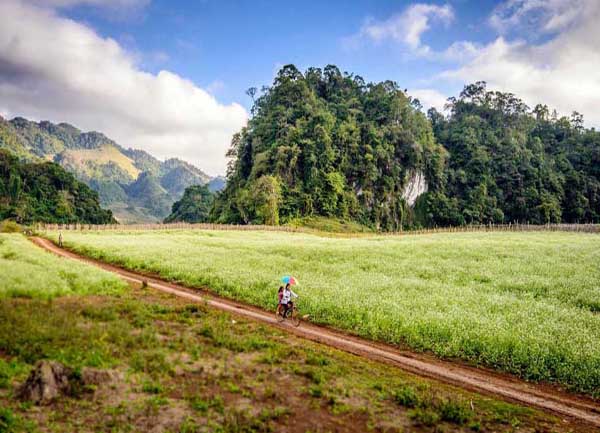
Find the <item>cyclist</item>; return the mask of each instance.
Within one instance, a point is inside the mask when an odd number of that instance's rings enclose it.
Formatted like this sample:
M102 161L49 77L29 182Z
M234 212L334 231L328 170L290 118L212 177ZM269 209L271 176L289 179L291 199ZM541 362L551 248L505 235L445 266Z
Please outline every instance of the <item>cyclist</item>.
M297 298L298 298L298 295L291 290L291 286L288 282L283 290L281 301L281 306L282 304L284 309L283 312L283 317L285 317L288 311L292 309L293 307L292 297Z

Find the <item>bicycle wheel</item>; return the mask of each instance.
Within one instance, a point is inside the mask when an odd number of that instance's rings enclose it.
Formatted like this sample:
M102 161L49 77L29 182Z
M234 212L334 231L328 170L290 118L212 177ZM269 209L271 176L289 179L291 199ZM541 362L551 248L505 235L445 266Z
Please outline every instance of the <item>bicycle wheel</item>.
M291 315L291 320L294 327L298 327L300 324L300 316L298 311L297 308L294 307L292 312Z

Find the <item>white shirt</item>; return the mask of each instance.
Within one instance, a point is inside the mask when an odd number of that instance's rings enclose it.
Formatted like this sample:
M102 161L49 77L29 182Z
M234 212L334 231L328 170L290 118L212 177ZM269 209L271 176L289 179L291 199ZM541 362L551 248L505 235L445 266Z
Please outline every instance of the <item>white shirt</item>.
M282 299L281 303L285 305L286 304L288 304L291 300L291 298L292 296L296 298L299 296L290 289L285 289L284 287Z

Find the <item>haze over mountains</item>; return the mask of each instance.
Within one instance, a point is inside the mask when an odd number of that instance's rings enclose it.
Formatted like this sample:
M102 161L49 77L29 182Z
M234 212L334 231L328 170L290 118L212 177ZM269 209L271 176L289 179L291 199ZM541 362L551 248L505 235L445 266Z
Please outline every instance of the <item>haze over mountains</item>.
M68 123L53 124L47 121L35 122L19 117L7 121L0 117L0 148L6 148L24 161L35 162L44 160L56 162L99 193L101 205L112 210L117 220L123 223L160 221L170 213L172 204L182 196L186 186L207 184L212 191L223 188L224 180L219 177L212 178L195 166L176 158L161 161L144 151L130 148L126 149L100 132L83 132Z

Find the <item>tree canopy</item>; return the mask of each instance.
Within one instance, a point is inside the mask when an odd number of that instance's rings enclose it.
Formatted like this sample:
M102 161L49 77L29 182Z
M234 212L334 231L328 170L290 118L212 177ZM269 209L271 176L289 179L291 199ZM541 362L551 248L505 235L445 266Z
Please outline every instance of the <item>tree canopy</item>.
M99 204L98 193L92 190L58 165L50 162L38 163L24 163L6 150L0 149L0 219L14 219L20 223L44 222L51 223L78 223L105 224L114 222L111 211L102 209Z
M568 222L600 222L600 133L592 129L584 129L582 116L575 112L570 118L560 117L543 104L531 109L513 94L487 90L485 82L479 82L465 87L458 98L451 98L448 103L449 115L445 116L433 109L428 113L437 141L445 147L449 156L443 179L438 189L423 196L419 205L429 225L458 225L472 223L491 223L526 222L537 224Z
M419 109L418 102L411 99L393 82L367 83L360 77L340 72L337 67L329 65L323 69L310 68L304 74L291 64L280 69L272 87L264 88L260 97L256 98L248 125L235 135L228 155L232 158L227 175L227 185L215 202L212 218L221 223L273 224L304 216L321 216L355 220L366 225L392 231L410 223L411 213L407 204L405 190L408 180L416 172L424 173L430 188L436 188L441 182L446 153L435 141L429 121Z
M173 204L171 213L164 221L165 223L176 222L201 223L209 221L209 214L213 204L214 195L209 189L208 185L196 185L186 188L182 198Z
M274 224L300 217L320 216L354 220L362 224L384 230L418 225L435 226L520 222L538 224L564 222L600 222L600 132L584 128L582 115L576 112L569 118L560 117L543 104L531 109L514 94L488 90L484 81L467 85L457 98L449 98L446 114L430 109L426 118L418 100L408 97L394 82L366 83L361 77L341 72L334 66L310 68L303 74L291 64L280 70L271 87L265 87L258 98L256 88L247 93L255 100L250 121L232 140L226 189L217 197L211 216L213 220L225 223ZM414 194L414 179L424 179L426 185ZM414 208L410 198L419 195Z

